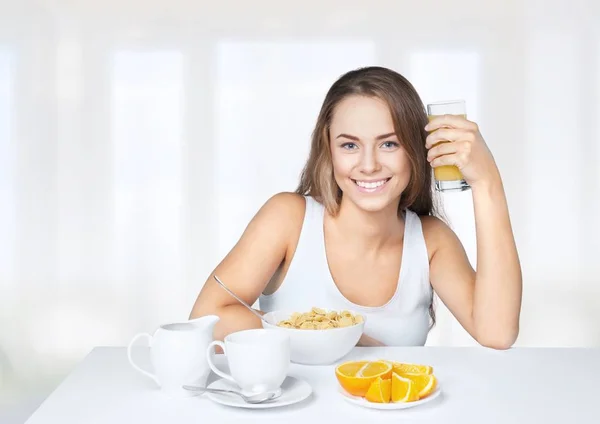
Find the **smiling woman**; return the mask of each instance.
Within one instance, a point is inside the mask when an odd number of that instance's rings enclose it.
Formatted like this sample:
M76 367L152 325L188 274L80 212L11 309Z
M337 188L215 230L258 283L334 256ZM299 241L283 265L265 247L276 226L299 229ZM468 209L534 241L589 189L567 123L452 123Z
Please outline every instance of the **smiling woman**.
M325 97L312 137L311 150L296 192L275 194L257 213L238 242L215 270L236 294L252 305L257 299L263 312L282 310L308 310L313 306L335 310L352 309L365 316L364 336L359 343L370 345L423 345L435 318L432 301L434 291L463 326L480 344L495 348L509 348L517 338L521 299L521 272L499 172L476 124L463 118L441 117L428 122L422 101L410 82L394 71L378 66L350 71L335 82ZM473 191L478 245L478 271L474 271L458 238L437 216L433 201L432 168L442 164L458 164ZM221 318L214 335L219 339L235 330L261 326L260 321L214 284L211 275L198 296L191 315L218 314ZM456 149L442 150L438 148L435 130L442 127Z
M350 96L339 102L336 107L335 116L330 125L330 133L334 138L331 149L334 177L339 189L354 203L361 204L362 209L376 211L400 196L409 183L411 172L411 166L407 150L402 147L394 127L394 123L386 102L375 97ZM385 134L378 135L372 131L382 131L386 130ZM378 194L377 196L364 196L365 193ZM341 131L350 131L351 135Z
M354 184L358 185L358 190L363 193L378 193L382 191L387 187L386 185L392 178L391 176L377 179L367 179L368 176L359 178L350 178ZM351 150L353 154L356 152L361 142L360 138L342 133L335 138L337 139L342 139L342 141L338 143L338 147L344 150ZM381 144L381 141L389 138L396 139L396 134L394 132L377 136L374 141L381 146L375 146L375 152L372 154L377 154L377 148L384 148L391 152L398 149L400 145L398 141L386 141ZM340 157L340 162L344 162L351 166L352 163L352 157L345 159ZM358 158L354 157L354 167L356 167ZM354 142L343 142L344 139L354 140ZM339 164L338 169L344 165ZM377 98L372 100L377 103ZM357 99L350 98L349 100L355 100ZM394 156L386 156L390 158Z

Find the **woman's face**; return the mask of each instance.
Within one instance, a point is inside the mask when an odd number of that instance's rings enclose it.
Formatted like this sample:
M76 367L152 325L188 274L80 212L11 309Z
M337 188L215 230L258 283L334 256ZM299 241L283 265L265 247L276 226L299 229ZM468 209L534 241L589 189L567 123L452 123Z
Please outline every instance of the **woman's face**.
M350 96L339 102L334 111L330 127L330 135L334 177L343 194L344 199L348 200L363 210L373 212L381 211L391 206L396 207L402 193L408 184L411 170L408 155L401 146L395 133L391 114L386 103L378 98L359 96Z

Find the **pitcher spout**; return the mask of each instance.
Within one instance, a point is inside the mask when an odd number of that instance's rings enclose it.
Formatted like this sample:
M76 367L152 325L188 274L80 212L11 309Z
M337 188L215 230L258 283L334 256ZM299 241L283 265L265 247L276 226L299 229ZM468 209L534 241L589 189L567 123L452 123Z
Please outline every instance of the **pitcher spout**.
M216 315L207 315L192 319L187 322L194 325L198 329L202 329L206 331L212 331L217 322L220 320L220 317Z

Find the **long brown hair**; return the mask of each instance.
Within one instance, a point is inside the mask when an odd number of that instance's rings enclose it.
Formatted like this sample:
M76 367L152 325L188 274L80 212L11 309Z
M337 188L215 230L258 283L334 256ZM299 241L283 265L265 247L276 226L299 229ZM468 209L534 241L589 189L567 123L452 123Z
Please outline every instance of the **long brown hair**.
M413 86L407 79L395 71L381 67L366 67L350 71L340 77L331 87L327 93L320 111L312 136L309 157L302 171L300 181L295 193L311 196L324 205L328 212L335 216L339 211L342 193L334 178L329 133L331 121L336 107L346 97L356 95L379 98L385 102L389 107L397 137L402 147L407 153L411 168L411 175L408 185L401 195L398 207L398 212L408 209L420 216L441 216L439 202L432 188L432 170L427 160L427 150L424 143L428 133L424 129L428 120L423 102ZM435 320L432 291L432 301L429 309L433 327Z

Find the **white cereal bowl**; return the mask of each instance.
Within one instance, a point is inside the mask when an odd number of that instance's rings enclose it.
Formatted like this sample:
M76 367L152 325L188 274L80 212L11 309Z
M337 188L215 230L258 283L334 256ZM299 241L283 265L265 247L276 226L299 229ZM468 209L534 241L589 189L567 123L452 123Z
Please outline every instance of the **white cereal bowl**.
M351 326L321 330L303 329L299 329L280 327L276 325L280 321L288 319L294 312L282 311L273 311L264 315L265 320L269 323L262 321L263 328L283 332L289 335L291 347L290 356L291 362L308 365L329 365L339 360L352 351L363 334L366 317L362 313L363 322ZM353 311L348 311L354 315L361 314ZM331 310L324 309L328 312Z

